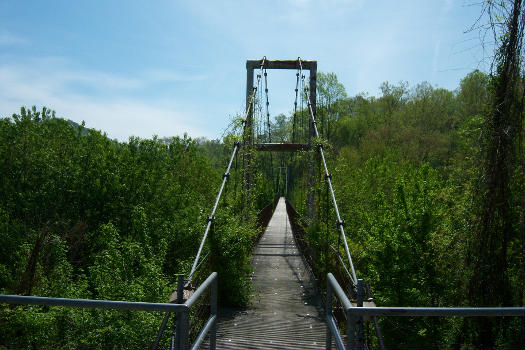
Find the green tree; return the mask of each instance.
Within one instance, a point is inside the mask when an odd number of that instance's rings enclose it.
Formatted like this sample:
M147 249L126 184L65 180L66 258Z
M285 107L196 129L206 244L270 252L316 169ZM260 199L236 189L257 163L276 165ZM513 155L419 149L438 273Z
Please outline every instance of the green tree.
M339 82L336 73L329 73L317 72L317 117L319 121L319 126L323 135L326 139L330 139L333 132L333 124L335 120L333 108L337 102L345 99L347 95L344 85Z

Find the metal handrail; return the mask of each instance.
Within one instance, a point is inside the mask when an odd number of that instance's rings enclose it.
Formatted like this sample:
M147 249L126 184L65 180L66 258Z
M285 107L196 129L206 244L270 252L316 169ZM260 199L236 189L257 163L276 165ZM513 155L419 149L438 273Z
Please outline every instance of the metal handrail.
M433 316L437 317L452 316L477 317L497 317L510 316L525 317L525 307L482 307L478 308L470 307L363 307L358 303L357 307L353 306L350 301L333 275L328 272L327 277L326 322L326 349L330 350L332 343L332 336L334 337L335 343L339 350L345 349L340 332L336 325L332 310L332 305L334 293L341 302L347 317L347 347L353 349L365 349L366 346L362 336L362 320L364 316Z
M0 294L0 303L5 303L19 305L37 305L58 306L82 308L94 308L120 310L151 311L159 311L180 313L186 310L187 306L182 304L160 303L134 302L110 300L76 299L32 296L6 295Z
M205 325L201 331L198 335L194 343L191 347L191 350L195 350L199 349L200 346L204 340L207 334L213 329L213 333L215 337L216 331L216 327L217 317L216 315L212 315L207 321ZM214 350L216 347L216 339L212 342L214 343L213 348ZM212 348L210 343L210 349Z
M186 301L185 305L190 309L209 286L211 290L210 301L210 316L205 325L195 340L191 347L192 350L198 349L208 333L210 334L209 350L216 350L216 337L218 310L217 304L218 286L218 276L217 272L213 272L201 285L190 298ZM187 337L189 334L189 324L186 323L186 328L182 328L183 334ZM181 350L188 349L188 343L181 342Z
M330 350L332 345L332 337L334 337L335 343L339 350L346 350L340 333L334 318L332 307L334 293L340 301L343 306L345 310L353 307L350 301L335 278L330 272L327 275L326 310L326 349ZM349 329L349 322L347 322L347 328Z
M337 281L334 276L330 273L328 273L327 277L328 283L331 288L341 302L345 310L353 307L350 301Z
M181 332L176 334L180 339L181 349L190 349L194 350L198 349L207 335L210 334L210 342L209 349L216 350L217 307L217 284L218 276L217 272L213 272L184 304L135 302L108 300L78 299L30 296L10 295L0 294L0 303L20 305L39 305L105 309L122 310L147 311L157 311L173 313L178 313L180 322L180 328ZM211 307L211 314L205 325L197 337L193 344L189 347L189 312L191 308L199 298L210 287L211 295L210 301Z
M346 311L347 313L352 315L367 316L431 316L435 317L450 316L479 317L489 317L514 316L525 317L525 307L361 307L357 308L355 307Z
M211 213L207 220L207 223L203 237L201 241L188 278L188 285L191 281L199 263L199 259L205 243L208 234L211 228L223 191L225 187L230 174L230 170L234 159L237 152L240 147L240 143L236 142L234 146L229 162L227 166L226 171L223 175L223 179ZM243 128L246 122L243 120Z
M217 279L217 272L214 272L210 274L210 275L199 287L191 296L186 302L185 305L189 308L195 304L195 303L198 299L209 286L214 282L216 283Z

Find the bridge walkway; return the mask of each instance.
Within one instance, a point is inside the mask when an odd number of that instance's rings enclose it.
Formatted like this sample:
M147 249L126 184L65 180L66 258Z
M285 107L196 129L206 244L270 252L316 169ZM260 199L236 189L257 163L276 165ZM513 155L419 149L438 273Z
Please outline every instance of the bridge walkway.
M256 247L252 257L253 272L251 277L254 287L253 301L247 310L222 309L219 316L217 339L217 349L325 349L325 325L321 301L315 281L306 268L293 236L284 198L280 198L267 228Z

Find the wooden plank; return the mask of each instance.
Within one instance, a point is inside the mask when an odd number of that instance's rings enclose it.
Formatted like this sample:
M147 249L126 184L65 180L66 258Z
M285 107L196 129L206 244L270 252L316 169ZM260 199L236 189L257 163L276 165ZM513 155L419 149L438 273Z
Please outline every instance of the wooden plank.
M254 144L254 146L257 151L278 152L288 152L307 151L310 149L310 145L301 143L261 143L257 144Z
M253 270L250 278L254 289L251 304L246 310L221 308L217 333L217 349L226 350L253 350L257 349L272 350L325 350L326 327L320 293L315 279L307 269L294 238L286 209L284 198L280 198L269 225L260 240L251 259Z

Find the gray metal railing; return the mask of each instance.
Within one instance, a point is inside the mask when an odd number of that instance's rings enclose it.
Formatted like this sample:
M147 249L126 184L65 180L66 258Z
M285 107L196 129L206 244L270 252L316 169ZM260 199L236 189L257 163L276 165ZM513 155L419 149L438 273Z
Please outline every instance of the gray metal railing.
M333 336L336 345L339 350L352 349L365 349L364 344L364 333L362 316L349 313L348 310L357 308L353 306L334 276L328 272L327 277L326 308L326 348L327 350L331 349ZM332 307L334 294L339 299L347 318L346 324L347 324L347 346L346 348L334 317ZM358 290L358 295L360 288L362 291L362 280L359 279L357 284Z
M339 350L350 349L365 349L363 326L363 316L370 316L374 317L383 316L432 316L436 317L451 316L476 317L495 317L510 316L525 317L525 307L483 307L479 308L467 307L371 307L362 307L363 303L359 291L362 287L362 280L358 280L358 298L357 307L352 304L335 278L331 273L327 273L326 323L326 350L331 349L332 341L333 336L336 345ZM346 348L334 318L332 306L334 295L338 298L342 305L347 318L347 346Z
M334 318L332 306L334 293L337 297L343 306L344 310L349 310L352 306L349 299L345 294L340 286L331 273L328 273L327 278L326 308L326 348L327 350L331 349L332 343L332 336L334 337L335 343L339 350L344 350L345 348L342 338ZM347 328L350 332L350 322L347 322Z
M210 349L215 350L216 346L217 304L217 272L213 272L184 304L160 303L135 302L106 300L78 299L25 296L0 294L0 303L16 304L21 305L41 305L86 308L94 308L120 310L151 311L159 311L163 312L176 313L179 317L177 336L177 344L180 344L180 349L189 349L194 350L198 349L207 335L210 334ZM210 303L211 308L210 316L196 338L193 344L189 346L189 313L191 308L204 293L209 287L211 292Z

